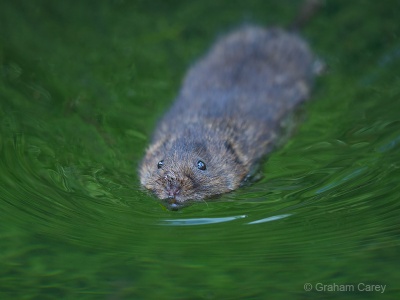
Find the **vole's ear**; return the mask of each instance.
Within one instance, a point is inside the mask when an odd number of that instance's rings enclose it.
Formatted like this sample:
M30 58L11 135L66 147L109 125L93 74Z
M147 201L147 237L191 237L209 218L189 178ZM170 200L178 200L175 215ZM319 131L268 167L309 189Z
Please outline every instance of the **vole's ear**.
M229 139L225 141L224 145L226 149L227 153L231 154L233 157L235 162L240 165L246 165L249 159L240 148L241 147L236 146L237 142L236 144L232 139Z
M157 139L157 142L153 143L149 146L147 150L147 154L155 154L159 152L162 145L166 142L169 137L168 136L164 136L161 138ZM160 160L164 159L162 158L164 157L160 157Z

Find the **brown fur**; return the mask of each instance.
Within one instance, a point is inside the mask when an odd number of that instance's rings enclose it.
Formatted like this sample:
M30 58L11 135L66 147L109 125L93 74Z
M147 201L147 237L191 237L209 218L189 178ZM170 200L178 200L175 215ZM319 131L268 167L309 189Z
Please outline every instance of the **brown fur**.
M211 196L228 192L238 188L255 163L264 155L270 151L275 143L283 118L304 100L308 98L313 76L313 56L306 43L297 35L277 28L267 29L254 26L244 26L217 41L208 54L200 60L188 71L179 94L172 107L161 120L156 129L153 138L140 167L141 184L161 199L167 199L173 207L177 207L191 200L200 200ZM206 164L206 170L199 169L197 165L200 160ZM163 160L161 168L156 165Z

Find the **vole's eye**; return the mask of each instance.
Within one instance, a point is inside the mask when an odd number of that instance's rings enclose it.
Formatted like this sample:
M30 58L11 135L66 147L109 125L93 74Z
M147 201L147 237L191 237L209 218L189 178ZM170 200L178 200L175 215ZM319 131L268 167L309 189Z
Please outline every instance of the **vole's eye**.
M164 164L164 160L162 160L158 162L157 167L158 169L162 168L163 164Z
M197 163L197 168L200 170L204 170L202 171L206 170L206 165L203 161L199 160Z

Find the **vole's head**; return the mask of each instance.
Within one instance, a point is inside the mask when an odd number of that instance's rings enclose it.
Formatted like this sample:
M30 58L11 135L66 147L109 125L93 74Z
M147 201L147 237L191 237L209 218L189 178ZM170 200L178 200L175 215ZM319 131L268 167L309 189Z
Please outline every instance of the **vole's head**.
M246 169L239 160L232 146L229 142L219 141L212 139L196 139L183 137L174 139L168 137L162 141L157 142L150 146L142 163L140 169L140 179L143 186L151 191L159 198L165 201L168 208L175 210L187 204L192 200L199 200L231 191L237 188L246 174Z

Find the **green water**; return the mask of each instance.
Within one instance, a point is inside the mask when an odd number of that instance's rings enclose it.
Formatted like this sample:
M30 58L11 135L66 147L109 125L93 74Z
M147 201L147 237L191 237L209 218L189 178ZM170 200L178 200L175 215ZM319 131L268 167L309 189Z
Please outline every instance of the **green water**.
M328 1L303 32L314 50L329 66L328 74L317 80L312 101L305 106L305 119L294 136L262 165L262 179L218 200L199 203L177 212L167 211L152 197L139 189L137 169L156 121L170 104L179 89L181 79L189 65L206 50L219 35L244 22L286 25L294 17L299 1L96 1L3 1L0 7L0 299L335 299L398 299L400 295L400 228L399 224L400 192L400 6L398 1ZM323 285L353 285L355 291L321 291ZM385 285L385 291L365 292L365 285ZM303 290L306 283L312 283L312 291Z

